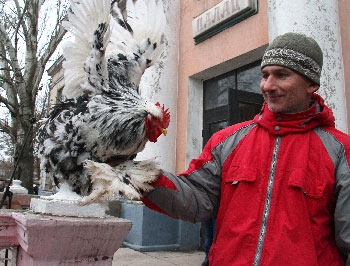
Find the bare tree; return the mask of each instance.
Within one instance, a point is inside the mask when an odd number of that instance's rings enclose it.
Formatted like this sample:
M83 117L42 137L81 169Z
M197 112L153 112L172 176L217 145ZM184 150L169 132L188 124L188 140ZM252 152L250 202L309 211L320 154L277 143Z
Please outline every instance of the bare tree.
M0 131L6 134L10 137L13 146L14 156L13 161L16 162L23 147L23 152L18 164L17 171L15 178L22 180L22 185L26 187L31 194L33 190L33 175L34 155L33 140L35 136L36 124L32 129L32 118L39 119L42 114L42 105L38 108L37 106L38 94L42 88L42 80L47 64L65 35L65 31L61 25L61 21L65 18L67 8L64 0L0 0L0 105L1 109L0 122ZM28 139L27 145L23 145L27 135Z

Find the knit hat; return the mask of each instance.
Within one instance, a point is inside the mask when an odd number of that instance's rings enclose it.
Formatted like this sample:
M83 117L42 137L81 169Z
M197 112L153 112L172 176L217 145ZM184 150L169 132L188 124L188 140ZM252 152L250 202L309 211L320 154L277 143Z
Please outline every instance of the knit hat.
M294 33L290 32L279 36L273 40L273 41L267 48L262 58L261 69L268 65L278 65L283 66L295 71L309 79L320 85L320 79L323 62L323 54L321 48L315 40L302 34Z

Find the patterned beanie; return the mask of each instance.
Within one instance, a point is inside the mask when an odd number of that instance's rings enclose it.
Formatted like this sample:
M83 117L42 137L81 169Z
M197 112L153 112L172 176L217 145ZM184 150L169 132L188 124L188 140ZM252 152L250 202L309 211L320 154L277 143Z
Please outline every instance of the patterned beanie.
M286 67L293 70L320 85L320 79L323 62L323 54L321 48L315 40L302 34L294 33L286 33L275 38L271 44L267 48L262 58L261 69L268 65L278 65Z

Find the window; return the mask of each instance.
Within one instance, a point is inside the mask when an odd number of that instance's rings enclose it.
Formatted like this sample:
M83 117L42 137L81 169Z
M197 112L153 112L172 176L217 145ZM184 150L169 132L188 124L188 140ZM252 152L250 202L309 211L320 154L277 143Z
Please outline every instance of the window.
M212 134L230 125L252 119L260 111L263 101L259 86L261 77L260 66L260 61L258 61L204 82L203 105L203 143L205 144Z

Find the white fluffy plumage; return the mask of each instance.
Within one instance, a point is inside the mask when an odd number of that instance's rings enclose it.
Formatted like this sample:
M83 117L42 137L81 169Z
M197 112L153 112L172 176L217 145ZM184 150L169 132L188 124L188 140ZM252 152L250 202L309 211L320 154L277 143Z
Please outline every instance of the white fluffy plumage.
M128 63L127 67L128 81L137 88L145 69L155 63L163 52L164 46L161 42L162 35L164 28L165 18L162 1L158 1L144 0L139 0L135 2L131 0L126 1L127 20L124 20L121 11L115 3L111 8L111 0L101 0L79 1L73 0L71 4L72 13L69 14L69 20L63 24L68 31L72 33L74 40L65 43L63 47L63 53L66 60L62 66L67 70L64 74L65 78L65 87L62 94L67 98L73 98L81 95L85 92L92 94L97 94L101 93L102 87L108 87L108 79L107 60L122 55ZM96 46L96 32L101 30L100 42L102 47ZM96 67L97 64L101 69L97 70ZM103 24L104 31L100 28ZM133 29L131 32L126 29ZM156 47L152 46L157 43Z
M116 192L123 191L124 196L130 199L139 199L140 195L138 190L140 187L144 191L150 191L153 187L148 184L156 179L161 172L157 163L151 159L152 160L138 161L128 161L119 165L116 167L112 167L107 164L95 162L87 159L84 163L84 168L88 170L91 176L91 180L94 185L91 193L87 196L83 197L81 201L83 204L91 202L107 200L115 196L120 196Z
M51 177L57 185L67 183L73 191L84 197L82 202L86 203L107 200L113 196L121 195L130 198L139 198L140 193L151 189L149 183L155 180L160 172L158 165L154 161L134 162L133 158L142 150L148 141L155 142L161 133L168 127L170 116L167 109L159 104L151 104L140 96L140 81L144 71L158 60L164 49L163 36L165 17L162 1L146 0L127 0L125 19L115 0L111 6L111 0L71 0L71 11L63 25L70 33L72 37L64 44L63 53L65 60L63 64L64 70L65 86L62 93L64 99L54 106L48 118L44 120L39 138L39 155L41 162L41 175Z

